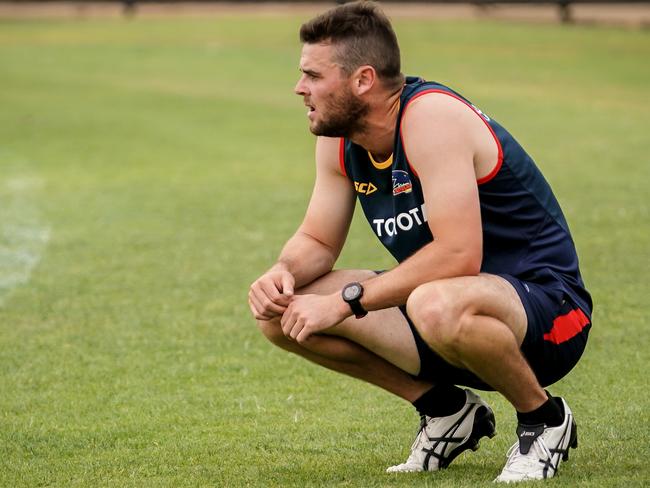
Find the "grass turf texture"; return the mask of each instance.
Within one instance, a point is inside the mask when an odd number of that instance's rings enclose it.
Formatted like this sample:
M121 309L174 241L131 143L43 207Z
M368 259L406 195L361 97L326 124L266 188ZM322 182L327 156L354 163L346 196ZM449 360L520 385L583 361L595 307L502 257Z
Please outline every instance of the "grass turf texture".
M17 239L11 221L50 231L30 279L3 290L0 325L0 486L491 486L514 439L515 418L505 401L495 394L485 395L496 410L499 435L439 474L385 475L384 468L405 458L417 421L411 407L382 391L322 369L273 348L258 334L246 306L247 285L270 264L303 215L313 176L313 145L301 101L290 92L298 74L297 17L262 18L227 16L217 18L106 20L2 20L0 29L0 203L9 215L0 225L4 247ZM649 273L648 155L650 39L645 32L598 28L461 21L396 20L406 72L449 83L510 129L530 151L553 185L574 233L586 281L596 302L595 323L587 352L574 372L550 391L567 396L580 425L580 444L552 486L641 486L650 483L647 465L650 403L647 396ZM339 266L379 269L393 265L361 219L357 217ZM1 255L3 269L14 265L11 255Z

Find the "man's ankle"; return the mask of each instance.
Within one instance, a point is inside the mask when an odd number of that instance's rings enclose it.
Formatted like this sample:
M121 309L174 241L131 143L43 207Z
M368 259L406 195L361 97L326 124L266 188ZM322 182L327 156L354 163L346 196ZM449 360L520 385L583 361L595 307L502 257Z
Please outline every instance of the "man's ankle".
M413 402L414 407L422 415L426 415L430 417L442 417L452 415L460 411L465 404L466 400L466 394L464 390L454 385L448 384L436 384Z
M529 412L517 412L518 423L526 425L533 425L544 424L548 427L555 427L561 425L564 420L564 413L560 401L554 398L547 392L548 400L539 407Z

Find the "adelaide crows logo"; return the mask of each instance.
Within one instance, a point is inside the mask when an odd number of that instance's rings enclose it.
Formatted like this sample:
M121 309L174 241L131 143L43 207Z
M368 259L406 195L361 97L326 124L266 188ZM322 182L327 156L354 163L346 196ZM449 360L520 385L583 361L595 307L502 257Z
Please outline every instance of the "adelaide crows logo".
M412 184L410 180L409 176L407 172L402 170L392 170L393 196L405 193L410 193L412 190Z

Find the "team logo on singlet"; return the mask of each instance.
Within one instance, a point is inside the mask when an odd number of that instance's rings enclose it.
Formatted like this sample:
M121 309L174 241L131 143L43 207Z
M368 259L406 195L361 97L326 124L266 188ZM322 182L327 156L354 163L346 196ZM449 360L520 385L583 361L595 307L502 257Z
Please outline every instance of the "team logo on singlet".
M366 183L362 182L359 182L355 181L354 183L355 189L358 193L366 195L369 195L377 191L377 187L371 182Z
M410 193L412 190L412 184L410 180L409 176L407 172L402 170L392 170L393 195L395 196L401 194Z

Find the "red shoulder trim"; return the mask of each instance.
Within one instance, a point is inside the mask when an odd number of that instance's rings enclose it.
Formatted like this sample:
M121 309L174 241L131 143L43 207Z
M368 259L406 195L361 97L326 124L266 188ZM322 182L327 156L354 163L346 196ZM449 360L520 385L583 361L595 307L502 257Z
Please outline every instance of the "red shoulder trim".
M347 174L345 166L345 140L344 138L340 138L339 151L339 163L341 171L344 176L347 176Z
M418 93L408 101L403 110L403 114L404 114L409 104L421 96L431 93L439 93L447 95L460 101L470 108L484 123L492 135L497 145L498 151L498 158L494 168L490 172L489 174L481 178L477 179L477 184L480 185L486 183L496 176L502 165L503 161L503 150L500 142L494 131L490 125L481 115L476 108L455 94L439 89L429 89ZM404 142L402 133L403 115L400 124L400 137L402 141L402 146L409 166L415 175L418 176L417 173L412 166L409 161Z

